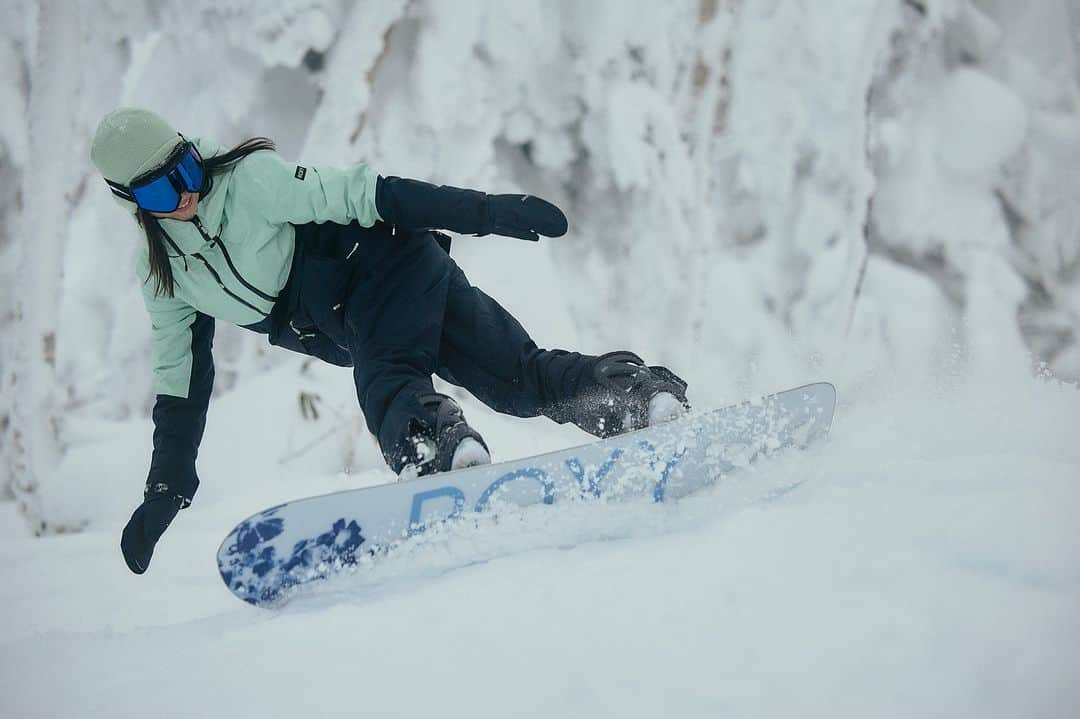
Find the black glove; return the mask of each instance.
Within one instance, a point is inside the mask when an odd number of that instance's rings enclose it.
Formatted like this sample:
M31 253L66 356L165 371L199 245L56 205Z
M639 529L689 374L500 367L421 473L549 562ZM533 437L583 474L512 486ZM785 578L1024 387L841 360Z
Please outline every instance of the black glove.
M183 502L182 498L159 494L151 494L134 512L122 533L121 548L126 563L130 570L136 574L142 574L147 570L156 544L176 515Z
M489 195L479 191L448 186L436 186L430 183L405 178L380 176L377 180L376 195L376 208L383 221L394 226L409 229L446 229L465 234L485 235L496 234L534 241L541 235L557 237L566 233L568 226L567 219L560 209L551 203L534 196L515 194Z

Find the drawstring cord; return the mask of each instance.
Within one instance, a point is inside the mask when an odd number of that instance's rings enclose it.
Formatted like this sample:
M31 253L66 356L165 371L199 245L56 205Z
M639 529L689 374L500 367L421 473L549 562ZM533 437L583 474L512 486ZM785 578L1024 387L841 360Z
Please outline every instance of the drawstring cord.
M165 228L159 228L168 243L180 257L182 257L184 261L184 268L185 272L188 271L187 255L180 249L164 229Z

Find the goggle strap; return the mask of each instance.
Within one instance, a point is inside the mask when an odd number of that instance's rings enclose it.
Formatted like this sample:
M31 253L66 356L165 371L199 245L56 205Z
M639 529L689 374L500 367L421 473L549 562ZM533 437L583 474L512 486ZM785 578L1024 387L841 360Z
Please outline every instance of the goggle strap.
M105 182L113 193L119 197L128 201L135 202L135 199L129 188L123 185L110 181L106 179Z

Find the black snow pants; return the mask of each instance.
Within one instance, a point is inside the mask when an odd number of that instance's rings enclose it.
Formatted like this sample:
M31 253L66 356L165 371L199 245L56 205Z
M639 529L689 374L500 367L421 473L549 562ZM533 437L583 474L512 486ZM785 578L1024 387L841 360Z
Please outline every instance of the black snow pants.
M464 388L495 411L521 417L545 415L558 422L575 421L572 399L589 384L596 357L573 352L538 348L521 324L501 305L472 284L449 255L449 237L430 231L396 232L379 222L373 228L328 223L297 226L297 250L290 279L276 310L276 331L271 331L271 341L353 369L357 396L367 424L392 468L399 469L391 459L415 422L435 424L418 398L433 392L432 375Z

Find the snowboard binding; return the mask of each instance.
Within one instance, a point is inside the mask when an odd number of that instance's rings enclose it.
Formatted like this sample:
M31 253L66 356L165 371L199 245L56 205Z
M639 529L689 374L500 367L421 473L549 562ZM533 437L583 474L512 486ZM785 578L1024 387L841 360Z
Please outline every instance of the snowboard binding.
M485 442L478 432L468 425L459 405L450 397L437 393L428 393L417 398L427 416L412 419L406 436L386 460L401 479L410 479L472 466L490 463L490 453Z
M649 366L636 354L626 351L616 351L599 356L592 369L593 386L582 394L572 418L573 423L596 437L606 438L678 418L691 409L686 396L687 383L664 366Z

